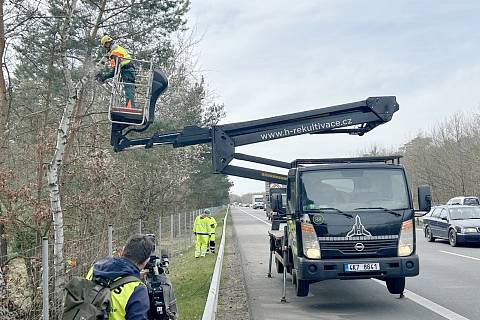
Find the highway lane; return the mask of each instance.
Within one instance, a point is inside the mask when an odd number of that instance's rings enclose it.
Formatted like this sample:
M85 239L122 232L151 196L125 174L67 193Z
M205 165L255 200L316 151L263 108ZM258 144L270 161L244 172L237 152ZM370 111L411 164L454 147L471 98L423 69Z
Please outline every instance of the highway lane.
M333 280L312 284L309 297L301 298L295 296L293 287L288 274L287 297L288 303L281 303L282 277L274 271L271 279L266 277L268 265L268 231L270 227L263 210L255 210L248 208L233 208L231 212L242 258L252 319L291 319L295 316L299 319L438 319L472 320L480 318L480 310L477 293L480 283L480 247L452 248L446 242L426 243L421 230L417 231L418 250L420 257L420 276L413 278L407 278L407 289L406 298L400 300L394 295L389 294L383 284L373 280L353 280L347 281Z

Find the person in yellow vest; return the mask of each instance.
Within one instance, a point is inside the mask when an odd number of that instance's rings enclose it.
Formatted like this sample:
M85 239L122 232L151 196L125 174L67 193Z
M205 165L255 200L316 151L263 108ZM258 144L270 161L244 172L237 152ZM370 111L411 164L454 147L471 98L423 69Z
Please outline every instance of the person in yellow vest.
M110 68L106 71L98 72L95 79L102 83L108 79L114 77L117 65L119 63L121 80L124 84L124 88L126 103L126 108L135 108L137 107L135 99L135 81L136 79L134 66L131 60L131 56L125 48L115 43L109 35L104 35L101 39L101 45L108 51L107 55L110 60Z
M112 281L120 279L127 276L133 276L139 280L126 283L112 291L111 298L111 307L108 320L148 320L148 313L150 306L148 292L146 287L140 280L140 271L143 270L155 248L155 245L151 237L140 234L129 237L120 257L107 258L94 264L88 273L86 278L90 280L97 277Z
M204 211L207 216L207 219L209 219L210 230L209 241L209 248L208 252L213 253L215 253L215 233L217 225L216 219L212 216L211 217L211 213L209 209L205 209Z
M204 211L200 215L196 217L194 222L193 231L196 237L195 250L195 258L202 257L206 256L208 246L211 228L209 219Z

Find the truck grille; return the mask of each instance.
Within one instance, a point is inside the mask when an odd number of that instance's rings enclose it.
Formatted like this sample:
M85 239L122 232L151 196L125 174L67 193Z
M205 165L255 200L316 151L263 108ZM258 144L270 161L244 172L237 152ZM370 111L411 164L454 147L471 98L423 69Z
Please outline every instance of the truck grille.
M319 237L320 246L322 253L322 257L329 258L352 256L394 256L397 251L397 247L398 235L389 235L387 236L376 236L344 237Z

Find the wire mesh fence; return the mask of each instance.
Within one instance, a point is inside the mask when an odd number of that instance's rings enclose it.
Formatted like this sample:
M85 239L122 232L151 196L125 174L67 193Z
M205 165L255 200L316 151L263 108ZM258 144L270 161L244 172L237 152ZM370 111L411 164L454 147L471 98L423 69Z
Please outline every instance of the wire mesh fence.
M85 276L95 262L109 256L120 256L122 248L128 238L135 233L153 234L156 236L157 248L157 254L164 249L168 254L173 263L176 257L194 244L195 239L192 232L195 217L201 213L204 209L187 212L179 212L169 215L133 222L121 221L111 225L102 226L101 232L89 235L66 231L63 252L63 264L59 266L54 265L56 251L52 240L45 239L43 253L41 244L32 248L4 256L0 256L1 263L0 268L0 320L61 319L62 311L63 290L55 292L60 278L58 274L63 272L65 285L74 276ZM209 208L213 215L217 215L223 207ZM49 301L48 306L42 301ZM42 261L46 267L42 269ZM42 281L44 276L47 280Z
M41 272L42 246L40 245L35 247L2 257L1 261L5 261L0 268L0 320L13 319L41 319L42 303Z

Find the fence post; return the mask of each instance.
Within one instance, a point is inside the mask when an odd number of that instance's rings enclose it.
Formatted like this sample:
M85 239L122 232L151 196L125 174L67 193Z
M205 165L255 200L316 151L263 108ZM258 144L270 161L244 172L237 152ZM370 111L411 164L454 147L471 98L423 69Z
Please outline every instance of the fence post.
M44 237L42 240L42 287L43 285L42 292L42 297L43 303L42 310L43 320L49 320L49 287L48 282L49 278L48 265L48 238Z
M170 226L171 236L171 240L175 239L174 238L174 216L175 215L171 214L171 220L170 218L171 222L170 220L171 224Z
M180 236L182 232L181 223L181 214L180 212L176 213L178 214L178 236Z
M186 234L188 232L187 223L187 212L185 212L184 215L184 228Z
M139 219L139 233L142 234L142 219Z
M112 257L113 253L112 243L113 239L113 227L110 223L108 226L108 256L111 257Z
M161 216L159 216L158 221L158 239L157 243L159 243L160 245L161 241L160 243L162 236L162 221Z
M190 226L189 224L190 240L190 244L193 243L193 231L192 233L193 227L193 212L192 210L189 214Z

